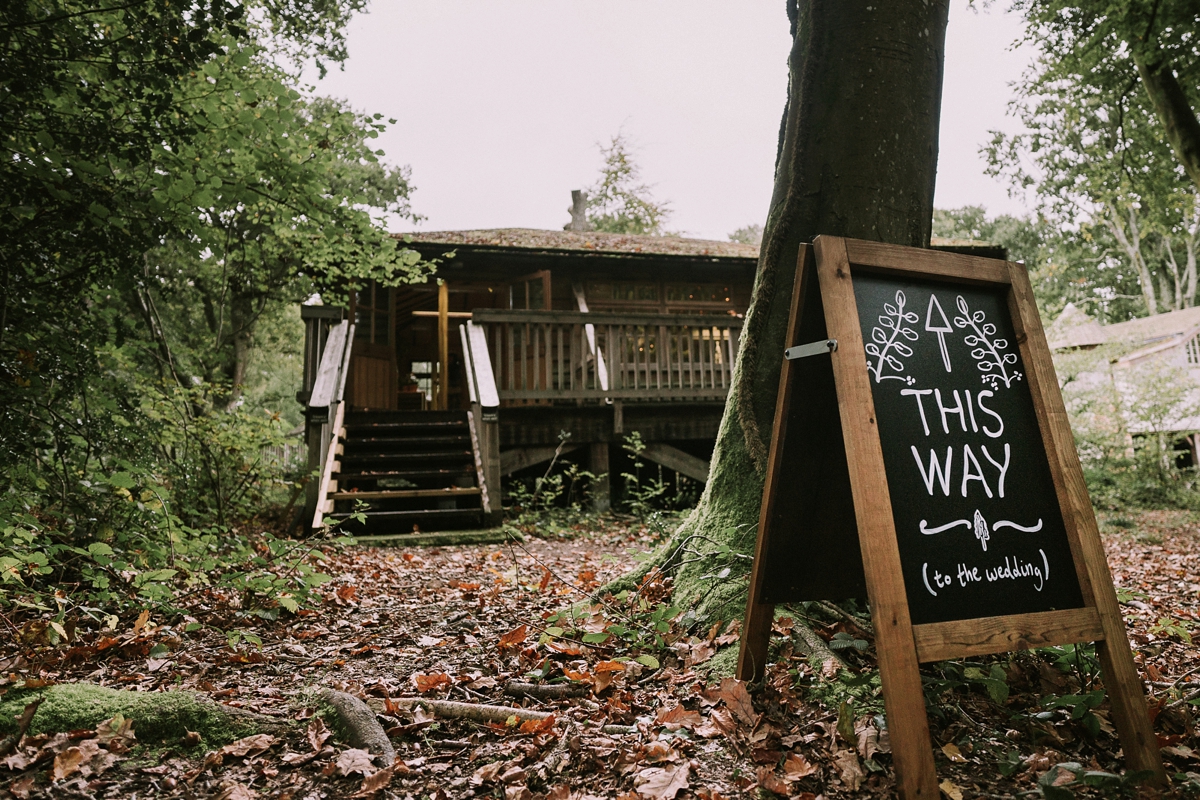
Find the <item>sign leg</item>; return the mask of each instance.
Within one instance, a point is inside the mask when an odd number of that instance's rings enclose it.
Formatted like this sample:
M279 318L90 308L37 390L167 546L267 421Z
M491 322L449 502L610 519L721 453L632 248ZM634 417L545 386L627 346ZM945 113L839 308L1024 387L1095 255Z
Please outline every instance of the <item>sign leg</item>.
M938 800L939 790L922 684L910 625L901 625L896 616L875 615L876 643L888 728L900 797L904 800Z
M743 623L736 676L740 680L750 682L760 680L764 676L768 653L769 642L774 614L774 605L756 602L753 590L752 586Z
M1127 767L1132 770L1149 770L1155 774L1152 784L1161 786L1166 784L1166 775L1155 735L1150 721L1146 698L1122 628L1116 641L1099 641L1096 645L1106 689L1110 700L1114 725L1120 739Z

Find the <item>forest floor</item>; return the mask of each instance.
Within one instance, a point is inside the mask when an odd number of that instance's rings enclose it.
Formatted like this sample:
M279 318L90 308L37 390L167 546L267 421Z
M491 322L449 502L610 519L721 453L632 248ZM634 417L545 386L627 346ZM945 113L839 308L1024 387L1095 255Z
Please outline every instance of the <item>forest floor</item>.
M0 797L340 798L344 797L553 799L579 798L890 797L895 787L868 618L852 606L798 604L776 623L775 659L763 684L749 687L711 669L736 648L737 624L688 634L673 624L669 581L652 581L635 597L593 600L595 589L634 566L662 533L629 519L608 517L549 536L506 544L414 549L354 546L330 551L324 570L333 576L316 611L268 619L246 614L235 597L201 593L176 619L123 620L113 631L80 625L61 646L5 635L0 643L0 701L38 687L84 682L133 691L190 690L229 706L299 724L220 746L190 736L152 746L135 742L120 719L87 731L28 734L18 745L0 749ZM1090 649L1069 647L925 666L926 693L942 792L947 798L1108 796L1138 791L1135 782L1112 775L1123 769ZM1193 644L1200 587L1200 518L1181 512L1144 512L1105 517L1100 525L1159 736L1176 789L1200 791L1200 753L1193 713L1200 696L1200 667ZM332 687L369 701L398 754L385 770L328 728L314 701L314 687ZM404 701L413 697L550 712L544 719L459 720ZM846 665L806 657L791 629L801 618L837 650ZM571 687L559 698L514 697L514 683ZM243 631L241 641L230 645L229 630Z

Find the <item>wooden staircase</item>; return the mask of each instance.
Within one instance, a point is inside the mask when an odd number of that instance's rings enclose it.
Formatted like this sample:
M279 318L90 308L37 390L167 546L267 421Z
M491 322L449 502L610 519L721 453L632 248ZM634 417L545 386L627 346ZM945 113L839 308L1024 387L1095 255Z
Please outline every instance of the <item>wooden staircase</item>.
M351 534L373 535L483 527L491 510L474 420L469 411L369 411L346 413L335 448L336 453L326 491L320 501L320 511L326 516L345 521L341 529ZM349 519L358 501L365 504L365 524Z

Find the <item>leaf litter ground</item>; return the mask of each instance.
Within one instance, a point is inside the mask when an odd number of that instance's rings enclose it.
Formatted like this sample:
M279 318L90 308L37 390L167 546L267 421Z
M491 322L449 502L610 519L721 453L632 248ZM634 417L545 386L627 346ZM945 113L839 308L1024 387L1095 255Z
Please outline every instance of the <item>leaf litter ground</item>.
M783 610L776 622L772 664L762 685L750 686L708 673L718 648L736 646L737 623L691 632L679 630L680 609L670 606L670 580L650 580L631 598L595 598L596 588L636 566L637 558L658 542L651 528L609 516L563 536L503 544L419 549L355 547L329 552L323 570L334 576L317 610L268 618L246 613L237 597L197 593L179 619L157 621L146 614L106 631L76 619L68 642L51 647L36 620L17 621L0 654L3 692L78 681L139 692L187 689L225 705L296 724L214 745L193 734L154 744L138 742L136 722L118 716L87 730L38 733L0 744L0 796L101 798L170 796L216 798L464 797L549 798L891 797L895 787L868 617L853 605L802 604ZM939 775L945 797L1104 796L1145 791L1119 776L1122 766L1090 650L1081 646L929 666L924 671ZM1200 697L1200 669L1190 637L1196 632L1200 555L1198 519L1183 513L1151 512L1107 517L1104 538L1140 670L1151 692L1150 709L1176 789L1200 791L1200 749L1192 713ZM339 689L369 702L398 754L384 769L321 718L315 688ZM412 699L524 709L517 715L453 719ZM841 658L805 645L797 620L808 624Z

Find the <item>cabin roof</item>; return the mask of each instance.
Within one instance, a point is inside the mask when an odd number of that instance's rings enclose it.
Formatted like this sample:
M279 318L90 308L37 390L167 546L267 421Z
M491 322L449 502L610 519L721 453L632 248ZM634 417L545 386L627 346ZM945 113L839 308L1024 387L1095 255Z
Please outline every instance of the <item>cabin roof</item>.
M1061 314L1049 327L1047 332L1050 346L1054 349L1078 347L1091 347L1111 342L1126 342L1150 345L1163 341L1183 337L1200 327L1200 307L1196 307L1149 316L1103 326L1073 304L1069 302Z
M393 235L399 239L411 240L413 244L442 244L446 245L565 252L692 256L758 260L759 247L754 245L670 236L659 236L514 228L499 229L423 232Z
M726 241L707 240L673 236L660 236L515 228L496 229L397 233L393 237L419 245L442 245L480 249L526 250L562 254L658 255L713 259L733 259L757 262L760 246ZM995 257L1003 257L1003 250L992 244L975 240L934 238L931 243L932 248Z

